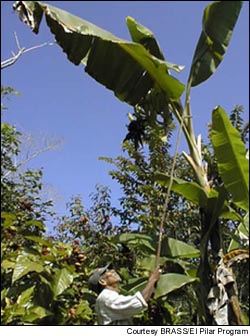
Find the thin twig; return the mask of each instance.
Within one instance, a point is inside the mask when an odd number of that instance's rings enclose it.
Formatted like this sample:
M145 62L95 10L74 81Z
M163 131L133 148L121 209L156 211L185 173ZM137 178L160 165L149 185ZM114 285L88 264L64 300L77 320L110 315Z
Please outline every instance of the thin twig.
M28 48L22 47L21 49L20 45L16 32L14 32L15 39L18 51L16 54L13 51L12 54L13 56L10 58L6 60L1 62L1 70L13 65L21 56L22 55L28 52L48 45L52 45L54 44L50 42L46 42L42 44Z
M14 32L14 36L16 41L16 44L19 50L21 49L18 38L16 32Z

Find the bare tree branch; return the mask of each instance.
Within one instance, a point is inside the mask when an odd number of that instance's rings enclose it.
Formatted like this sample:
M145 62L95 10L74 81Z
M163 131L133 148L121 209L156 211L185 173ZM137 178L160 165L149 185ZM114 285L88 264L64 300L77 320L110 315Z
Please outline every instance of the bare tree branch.
M30 51L46 46L50 46L54 44L55 43L48 42L28 48L22 47L20 47L20 45L16 32L14 32L14 33L16 44L18 51L17 53L12 52L12 57L8 59L1 62L1 70L2 70L16 63L17 60L24 54Z
M35 135L29 134L31 133L23 132L20 141L21 145L20 146L21 149L18 155L13 156L13 161L16 171L14 172L10 170L6 172L3 178L6 178L11 175L15 177L19 171L31 161L43 153L54 150L56 150L62 146L63 142L63 138L57 137L53 138L53 137L45 134Z

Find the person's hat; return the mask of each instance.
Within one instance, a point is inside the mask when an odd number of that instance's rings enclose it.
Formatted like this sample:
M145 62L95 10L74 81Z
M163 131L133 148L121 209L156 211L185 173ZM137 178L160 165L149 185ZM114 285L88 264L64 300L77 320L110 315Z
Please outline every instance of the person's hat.
M110 264L110 263L104 267L96 269L92 274L88 280L88 285L89 289L91 289L95 291L97 289L99 281L101 277L106 271L109 268Z

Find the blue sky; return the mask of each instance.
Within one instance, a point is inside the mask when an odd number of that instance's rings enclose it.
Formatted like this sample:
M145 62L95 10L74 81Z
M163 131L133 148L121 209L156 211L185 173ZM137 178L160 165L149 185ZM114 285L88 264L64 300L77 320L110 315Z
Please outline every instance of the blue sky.
M110 186L112 193L112 202L117 205L121 193L118 185L107 174L113 167L102 161L97 160L99 156L115 157L122 154L121 144L126 134L127 114L133 110L130 106L120 101L108 90L85 73L82 65L76 66L69 62L59 46L53 45L28 52L19 59L16 64L2 71L2 85L11 86L21 93L21 97L13 97L7 103L9 110L2 116L4 120L16 125L17 129L34 135L43 134L50 138L63 138L63 143L58 150L45 152L30 162L29 166L33 168L43 167L45 185L49 186L48 197L54 198L57 212L65 214L65 203L74 195L82 195L84 204L89 207L89 194L94 191L96 183ZM125 20L128 15L147 27L155 34L167 61L185 66L185 70L175 76L186 85L187 79L195 47L200 35L203 10L211 1L100 1L47 1L47 3L65 10L95 24L121 38L130 40ZM211 111L216 105L220 105L229 113L235 105L243 105L245 109L245 120L248 120L249 102L249 2L245 0L227 52L222 62L214 75L204 83L191 90L191 103L194 119L195 135L202 134L203 139L207 140L207 126L211 119ZM11 51L17 51L13 32L17 33L20 45L27 48L47 42L53 42L53 37L43 19L38 36L33 34L29 28L21 22L12 9L13 1L1 1L1 61L11 58ZM186 149L183 137L180 150Z

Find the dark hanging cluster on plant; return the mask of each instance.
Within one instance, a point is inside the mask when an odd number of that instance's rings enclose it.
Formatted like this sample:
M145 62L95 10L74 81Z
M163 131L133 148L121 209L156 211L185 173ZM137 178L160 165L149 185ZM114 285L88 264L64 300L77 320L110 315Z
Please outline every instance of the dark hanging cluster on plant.
M141 119L136 119L138 120L132 120L128 126L128 132L123 142L130 140L132 141L136 150L138 149L139 145L143 146L143 141L145 137L145 120Z
M155 89L151 89L147 94L145 98L143 98L141 102L134 107L134 112L130 119L132 119L127 127L128 128L128 132L123 142L127 141L131 141L134 145L135 149L137 150L139 146L143 146L143 142L144 143L148 144L152 133L153 132L158 134L159 138L166 138L165 141L170 139L172 132L175 127L173 120L172 114L170 109L166 98L163 92Z

